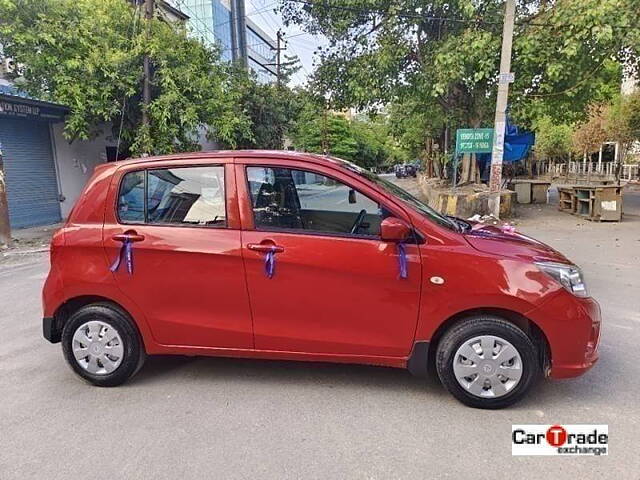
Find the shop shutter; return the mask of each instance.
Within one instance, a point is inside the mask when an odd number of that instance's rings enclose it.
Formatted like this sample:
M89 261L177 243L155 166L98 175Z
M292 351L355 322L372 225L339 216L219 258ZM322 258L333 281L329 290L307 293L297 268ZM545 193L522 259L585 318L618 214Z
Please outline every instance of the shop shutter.
M0 140L2 146L8 198L10 223L12 228L19 228L51 224L61 221L61 217L55 168L51 147L51 142L48 123L23 119L0 117Z

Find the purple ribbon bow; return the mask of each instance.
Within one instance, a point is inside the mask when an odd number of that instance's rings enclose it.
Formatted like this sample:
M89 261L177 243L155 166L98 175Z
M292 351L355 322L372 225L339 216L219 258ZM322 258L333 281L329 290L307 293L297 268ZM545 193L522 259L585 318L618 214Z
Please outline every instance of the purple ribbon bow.
M275 249L272 249L266 253L265 260L265 272L266 276L270 279L272 278L275 272Z
M130 239L126 238L123 242L117 258L111 266L110 269L111 272L116 272L119 268L122 262L123 258L125 259L127 271L130 275L133 274L133 267L132 246L132 242Z
M405 279L408 277L407 266L407 261L405 245L402 242L397 244L398 253L399 271L399 275L401 279Z

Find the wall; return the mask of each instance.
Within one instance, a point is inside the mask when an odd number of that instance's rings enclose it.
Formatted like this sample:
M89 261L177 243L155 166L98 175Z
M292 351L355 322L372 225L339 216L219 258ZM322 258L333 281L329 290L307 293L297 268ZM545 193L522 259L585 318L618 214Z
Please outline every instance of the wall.
M61 212L63 219L67 217L69 213L85 184L92 174L94 167L98 164L106 162L106 146L112 146L116 144L107 140L107 136L111 134L109 126L103 127L103 133L93 140L87 141L76 140L71 143L63 136L63 123L52 124L52 140L54 144L54 155L56 163L59 193L65 198L61 203Z
M427 178L423 175L418 175L418 181L423 195L429 206L443 214L455 216L462 218L469 218L476 214L483 215L490 215L490 210L488 204L489 192L487 187L478 185L459 187L454 192L450 186L444 186L440 184L440 180ZM500 190L500 218L508 218L514 214L515 192L508 190Z

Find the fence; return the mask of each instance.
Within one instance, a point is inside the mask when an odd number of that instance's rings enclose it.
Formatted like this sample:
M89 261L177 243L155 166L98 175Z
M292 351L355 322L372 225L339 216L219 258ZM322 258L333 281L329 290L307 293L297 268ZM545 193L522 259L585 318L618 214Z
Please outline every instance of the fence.
M618 167L618 162L595 162L573 161L566 163L545 162L537 162L536 168L538 175L545 175L553 177L564 176L571 176L575 177L584 176L597 176L606 177L611 179L615 178ZM640 180L640 164L624 164L620 173L620 178L627 181Z

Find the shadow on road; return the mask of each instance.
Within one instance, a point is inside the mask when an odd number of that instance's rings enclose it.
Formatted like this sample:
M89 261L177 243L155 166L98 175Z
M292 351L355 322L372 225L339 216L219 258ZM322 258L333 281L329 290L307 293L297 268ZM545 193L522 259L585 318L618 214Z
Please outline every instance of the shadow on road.
M407 370L393 368L359 365L269 360L242 359L215 357L155 356L149 356L142 370L130 382L140 385L166 381L174 381L177 376L199 381L209 381L213 383L224 381L244 381L264 383L291 384L329 384L333 387L365 387L401 389L414 392L425 391L438 391L445 395L446 393L437 379L430 377L426 379L412 376Z

